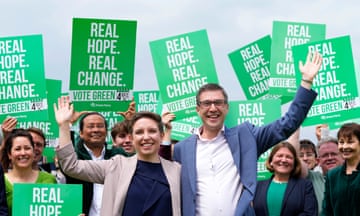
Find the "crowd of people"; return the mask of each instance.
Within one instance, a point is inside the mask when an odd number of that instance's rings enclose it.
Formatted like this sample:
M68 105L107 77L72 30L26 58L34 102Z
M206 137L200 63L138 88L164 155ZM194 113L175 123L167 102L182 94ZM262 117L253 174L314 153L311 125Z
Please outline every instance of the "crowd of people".
M11 215L13 202L12 189L14 183L52 183L81 184L83 189L83 197L82 215L96 216L123 215L182 215L186 216L207 215L360 215L360 208L356 205L360 199L360 164L360 125L355 123L344 124L339 130L336 138L321 135L321 129L327 125L320 125L316 130L318 139L316 144L307 139L299 139L299 129L317 95L310 87L322 64L322 56L318 52L308 54L305 64L300 64L299 68L302 74L302 81L288 110L280 119L263 126L255 126L248 122L229 128L223 124L229 111L228 96L223 87L218 84L210 83L203 85L196 94L196 111L202 121L202 126L189 137L176 143L171 140L172 121L176 116L169 112L160 115L145 111L135 112L135 101L130 102L129 109L125 112L119 112L125 120L116 124L111 127L112 148L107 148L106 138L109 126L104 116L97 112L76 112L68 96L62 96L54 106L55 117L59 128L58 146L56 150L57 163L48 163L43 154L46 142L43 132L36 128L16 128L17 120L13 118L6 118L1 125L3 136L0 153L0 215ZM271 148L265 165L272 175L268 180L257 181L257 158ZM75 121L79 121L79 139L74 139L71 126Z

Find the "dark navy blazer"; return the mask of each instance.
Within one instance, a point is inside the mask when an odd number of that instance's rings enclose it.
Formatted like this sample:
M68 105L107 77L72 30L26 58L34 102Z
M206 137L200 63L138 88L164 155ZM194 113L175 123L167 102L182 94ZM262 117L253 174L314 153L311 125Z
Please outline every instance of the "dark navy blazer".
M8 215L8 211L6 195L5 182L3 169L2 168L0 164L0 216L3 216Z
M318 214L318 206L317 201L311 180L300 178L290 178L285 192L282 204L281 212L280 216L313 216ZM258 182L254 200L253 203L256 215L268 216L267 195L268 189L272 178L270 179Z

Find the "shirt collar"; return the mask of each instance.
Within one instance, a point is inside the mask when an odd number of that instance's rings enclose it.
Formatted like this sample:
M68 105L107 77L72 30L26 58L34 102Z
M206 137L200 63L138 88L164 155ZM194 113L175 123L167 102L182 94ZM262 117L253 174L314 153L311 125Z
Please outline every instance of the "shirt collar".
M101 152L101 155L98 157L97 157L94 155L92 150L88 148L86 144L84 142L84 146L87 151L93 160L96 159L104 159L105 153L105 145L103 148Z
M202 138L201 134L203 130L203 126L202 126L196 130L195 133L197 136L199 140L204 141L211 141L209 140L204 138ZM223 125L221 129L218 133L217 136L210 140L212 140L213 140L223 135L225 130L225 126Z

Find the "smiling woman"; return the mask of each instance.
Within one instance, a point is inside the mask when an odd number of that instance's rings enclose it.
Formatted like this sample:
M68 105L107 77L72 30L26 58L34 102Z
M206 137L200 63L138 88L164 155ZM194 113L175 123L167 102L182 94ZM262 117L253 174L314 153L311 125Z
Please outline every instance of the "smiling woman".
M128 157L117 155L108 160L88 161L90 160L78 160L71 144L70 131L69 125L73 111L73 105L70 105L69 97L61 97L58 102L58 105L54 107L57 122L59 126L59 149L57 149L57 155L61 166L66 174L74 178L104 185L103 194L107 194L102 199L100 214L112 216L119 215L153 215L176 216L181 215L180 204L180 166L178 163L165 160L158 155L160 144L164 135L163 124L160 115L150 112L139 112L134 114L129 124L129 128L130 138L137 152L134 156Z
M33 169L33 164L35 155L34 150L34 143L31 134L27 130L21 129L15 129L8 134L7 135L4 144L4 146L1 151L1 165L3 166L5 173L5 177L6 196L9 214L10 216L12 212L13 186L14 183L56 183L56 180L54 176L48 173L41 171Z
M316 215L318 211L318 208L314 190L312 184L309 180L300 178L301 170L301 164L300 160L297 156L295 148L289 142L282 142L273 148L266 162L267 169L274 174L270 179L258 182L258 184L254 200L254 209L257 215Z

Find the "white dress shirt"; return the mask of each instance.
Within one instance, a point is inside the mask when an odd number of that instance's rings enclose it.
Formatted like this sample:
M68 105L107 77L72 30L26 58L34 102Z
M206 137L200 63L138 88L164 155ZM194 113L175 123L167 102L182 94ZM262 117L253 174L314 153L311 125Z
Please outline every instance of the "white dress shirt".
M208 140L202 138L198 132L198 138L197 142L196 155L197 186L196 215L205 216L220 215L229 216L234 215L237 204L242 191L243 186L240 181L240 176L235 164L228 144L224 136L224 127L215 138Z

